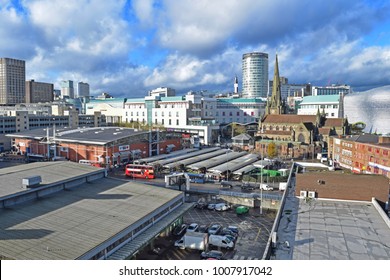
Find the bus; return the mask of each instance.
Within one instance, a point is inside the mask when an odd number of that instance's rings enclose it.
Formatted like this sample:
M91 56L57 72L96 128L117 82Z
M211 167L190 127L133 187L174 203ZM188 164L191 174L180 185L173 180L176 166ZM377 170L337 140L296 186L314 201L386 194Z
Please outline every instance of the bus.
M130 177L137 178L153 179L155 178L153 166L136 164L127 164L125 170L125 175Z

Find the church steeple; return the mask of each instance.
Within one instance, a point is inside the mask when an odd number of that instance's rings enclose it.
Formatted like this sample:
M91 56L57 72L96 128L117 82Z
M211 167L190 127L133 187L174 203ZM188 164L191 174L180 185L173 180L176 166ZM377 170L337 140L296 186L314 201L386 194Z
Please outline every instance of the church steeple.
M274 72L273 82L271 106L273 105L276 106L280 106L281 102L281 92L280 80L278 62L278 58L276 54L276 56Z
M275 66L274 71L273 83L271 99L270 103L266 106L268 107L266 111L270 114L283 114L284 112L284 107L282 103L281 94L281 84L280 80L278 62L278 58L276 54Z

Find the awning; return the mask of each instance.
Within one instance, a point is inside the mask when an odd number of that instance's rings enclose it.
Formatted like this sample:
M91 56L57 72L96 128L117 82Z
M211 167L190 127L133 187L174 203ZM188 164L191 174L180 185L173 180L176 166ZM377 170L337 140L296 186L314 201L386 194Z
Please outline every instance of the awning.
M130 151L129 151L123 151L125 152L120 152L121 159L122 158L128 157L131 153Z

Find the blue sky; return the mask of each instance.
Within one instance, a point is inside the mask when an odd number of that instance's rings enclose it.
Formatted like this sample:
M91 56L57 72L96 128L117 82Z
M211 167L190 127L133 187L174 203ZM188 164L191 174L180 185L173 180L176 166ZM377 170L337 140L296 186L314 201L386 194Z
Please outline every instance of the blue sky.
M61 80L89 82L93 95L107 92L115 96L138 97L146 95L148 91L158 87L170 87L176 89L177 94L183 94L190 90L206 90L210 92L232 92L235 74L241 82L241 54L254 51L269 53L269 71L272 78L275 56L278 52L280 74L288 78L290 83L310 83L314 85L324 85L335 83L350 84L355 91L364 90L390 84L390 1L330 0L326 1L294 0L255 1L251 0L179 0L131 0L101 1L91 0L0 0L0 56L26 60L27 79L53 83L58 89Z

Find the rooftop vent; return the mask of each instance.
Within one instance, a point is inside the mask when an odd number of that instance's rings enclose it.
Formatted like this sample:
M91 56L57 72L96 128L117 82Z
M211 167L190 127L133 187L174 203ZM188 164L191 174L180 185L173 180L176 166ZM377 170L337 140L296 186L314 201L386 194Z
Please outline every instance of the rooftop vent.
M39 186L42 181L41 176L30 176L32 177L27 177L22 179L22 185L25 189Z

